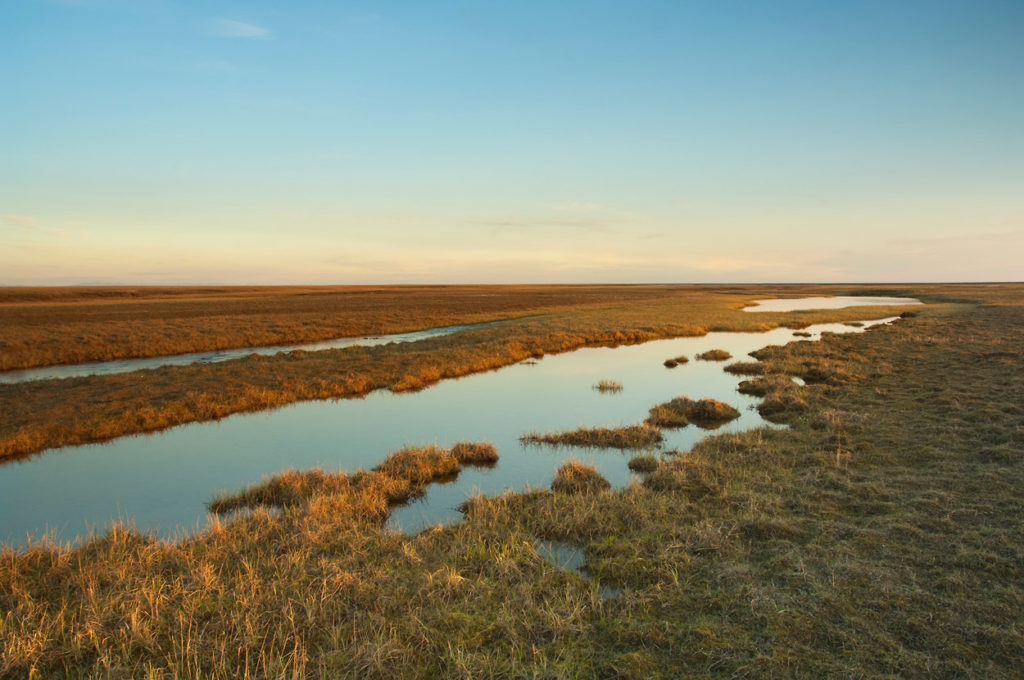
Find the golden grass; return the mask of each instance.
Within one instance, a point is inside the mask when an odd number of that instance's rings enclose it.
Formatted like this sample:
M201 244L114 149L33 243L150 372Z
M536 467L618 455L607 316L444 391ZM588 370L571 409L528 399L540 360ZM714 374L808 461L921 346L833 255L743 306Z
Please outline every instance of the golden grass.
M466 522L409 536L382 531L371 499L324 480L296 481L298 498L274 513L257 510L172 545L120 527L75 549L39 546L23 553L0 551L0 677L412 678L453 677L952 677L1018 678L1024 655L1020 613L1024 608L1024 395L1023 300L929 312L859 335L829 336L821 343L795 343L765 359L771 386L793 367L823 362L860 379L797 387L809 405L785 430L765 429L707 438L690 453L663 461L641 484L597 494L530 492L475 498L466 505ZM584 545L587 579L554 567L534 549L535 538ZM597 581L623 587L622 597L601 601Z
M697 358L704 361L724 361L732 358L732 355L727 351L720 349L713 349L704 352L697 355Z
M751 376L764 375L765 369L764 363L756 362L734 362L725 366L722 370L737 375L746 375Z
M691 423L703 428L712 428L739 417L740 413L734 407L714 399L703 399L695 401L683 396L651 408L645 424L651 427L664 428L673 428L684 427Z
M665 360L662 364L667 368L673 368L679 365L687 363L689 360L688 356L681 355L676 357Z
M623 391L623 386L621 382L610 380L600 380L594 387L595 390L603 393L617 393Z
M575 460L570 460L559 467L551 486L552 492L568 494L581 494L594 493L610 489L610 483L591 465L587 465Z
M639 425L608 428L597 428L581 427L572 431L540 433L530 433L520 437L520 441L531 444L545 444L600 448L637 449L650 448L661 442L663 438L657 428Z
M276 315L295 303L297 320L310 310L302 305L325 305L323 297L357 300L353 307L373 320L372 303L388 304L398 296L398 311L421 305L436 311L463 309L476 298L486 314L443 318L443 323L509 316L547 304L558 311L520 318L450 336L411 343L250 358L214 364L171 367L132 373L0 386L0 458L24 455L53 447L108 440L123 435L157 430L190 422L216 419L238 412L260 410L302 400L360 396L374 389L417 390L442 380L496 368L548 353L569 351L585 346L611 346L670 337L701 335L709 331L765 331L786 322L793 314L751 314L740 311L744 304L771 291L812 294L850 292L850 287L677 287L673 286L551 287L426 287L341 290L325 293L318 289L275 296L279 289L242 289L232 298L230 289L213 289L211 300L196 295L200 318L207 307L259 320L263 303ZM36 324L66 341L60 315L46 323L28 292L9 288L6 305L24 308L20 317L4 307L0 333L17 333ZM900 308L878 307L800 313L800 317L823 321L840 321L899 314ZM106 312L94 310L99 324L118 309L157 333L175 336L154 318L145 317L133 303L116 297ZM184 301L164 302L159 291L139 295L156 306L146 312L171 314L177 304L192 304L190 295L180 293ZM73 316L84 302L60 296L44 304L63 304ZM946 292L967 293L956 287Z

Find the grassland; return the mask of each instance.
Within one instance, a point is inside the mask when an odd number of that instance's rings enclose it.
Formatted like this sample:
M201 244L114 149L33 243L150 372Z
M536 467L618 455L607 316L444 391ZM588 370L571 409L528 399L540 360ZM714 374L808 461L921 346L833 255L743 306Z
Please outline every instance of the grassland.
M1016 678L1024 664L1024 359L1024 297L1017 288L985 296L985 304L934 307L887 327L764 351L766 396L794 389L807 407L780 413L792 427L709 437L688 454L661 460L643 481L620 491L568 495L541 490L472 499L460 524L407 536L380 530L381 513L346 486L312 482L274 513L257 508L196 538L169 545L123 528L75 549L42 548L0 554L0 677L413 678L530 677L946 677ZM536 554L537 538L585 545L587 579L559 569ZM602 601L596 581L624 589L620 596ZM782 378L802 373L823 378L803 388Z
M758 332L784 325L817 321L845 321L899 314L901 307L884 307L771 314L742 312L742 306L767 293L760 287L637 286L594 287L555 286L551 287L477 287L347 290L275 296L262 292L283 326L291 327L289 308L300 321L307 314L333 319L324 296L363 301L336 319L365 324L352 332L388 330L525 315L490 326L414 343L253 357L213 364L163 368L124 374L0 385L0 458L25 455L53 447L92 442L306 400L360 396L374 389L417 390L441 380L496 368L529 358L594 345L614 345L724 330ZM40 300L8 288L0 330L8 338L31 337L38 331L70 347L79 342L74 319L92 304L73 297ZM130 322L163 339L178 337L157 316L194 303L184 292L181 301L166 302L154 291L155 301L142 294L138 304L116 296L99 304L90 328L99 333L120 309ZM211 301L199 296L201 312L192 321L217 339L220 328L231 329L234 323L268 324L275 315L248 309L264 303L259 291L238 291L239 303L217 288ZM922 289L907 291L948 306L966 292L985 293L984 288ZM894 292L871 287L782 287L785 294ZM390 312L374 311L373 302L409 311L411 321L388 321ZM288 333L267 341L306 340L323 336L320 330L305 337ZM0 355L9 356L12 340L5 340ZM103 335L104 342L118 344L120 336ZM322 329L317 323L295 321L299 326ZM173 350L208 348L201 343ZM258 344L255 337L245 336L243 344ZM306 303L321 311L303 311ZM225 330L224 338L240 339ZM220 318L213 312L228 309Z

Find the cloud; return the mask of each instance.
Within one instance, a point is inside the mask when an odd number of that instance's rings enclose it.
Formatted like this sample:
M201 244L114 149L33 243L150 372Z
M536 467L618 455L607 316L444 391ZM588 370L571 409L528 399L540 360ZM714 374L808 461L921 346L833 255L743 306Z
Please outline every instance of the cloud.
M578 219L564 220L552 220L546 219L524 220L508 219L504 220L482 220L469 222L479 226L492 227L496 233L510 229L536 229L553 228L576 229L584 231L606 233L611 231L611 225L615 220Z
M225 19L216 19L209 22L209 30L211 34L219 37L232 38L244 38L265 40L269 40L273 38L272 32L267 28L254 24L235 20Z
M40 223L38 219L28 216L8 214L0 214L0 222L13 226L20 227L26 229L35 229L39 227Z
M605 206L597 203L589 202L562 202L551 207L556 211L561 212L578 212L588 213L606 210Z

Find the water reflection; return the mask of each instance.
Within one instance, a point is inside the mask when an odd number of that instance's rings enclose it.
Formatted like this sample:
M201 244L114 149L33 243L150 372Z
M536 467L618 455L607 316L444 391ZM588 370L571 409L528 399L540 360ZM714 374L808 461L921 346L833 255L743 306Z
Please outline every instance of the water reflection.
M798 339L790 329L780 328L766 333L712 333L699 338L681 338L615 348L587 348L441 383L418 393L393 394L382 390L362 398L295 403L272 411L234 415L218 422L194 423L155 434L126 437L108 443L73 447L0 466L0 541L23 547L27 533L36 536L49 529L57 540L72 540L119 517L132 518L138 527L169 537L206 523L205 503L219 490L233 490L287 468L370 469L403 445L439 444L444 447L464 440L487 440L496 445L501 460L492 469L468 468L449 484L431 486L421 499L394 511L389 526L408 531L461 518L457 506L476 492L489 493L549 486L559 465L571 457L593 466L617 488L634 479L627 467L631 452L522 445L517 438L526 432L634 424L643 420L651 406L680 395L719 399L739 409L742 415L716 432L735 432L767 424L754 409L757 399L735 392L741 377L723 372L721 363L694 361L666 370L664 359L722 347L739 359L755 349ZM709 433L693 426L666 432L662 450L687 450ZM805 329L818 337L822 331L846 333L863 331L841 324L822 324ZM622 383L622 392L605 395L591 388L602 378Z
M742 311L751 312L779 312L800 311L818 309L834 309L859 306L919 305L923 303L915 298L897 297L839 296L832 297L820 297L786 298L759 300L754 301L753 306L746 307Z
M167 366L186 366L195 363L214 363L247 357L254 354L268 356L296 351L317 351L358 346L372 346L393 343L415 342L424 339L448 335L456 332L491 324L487 323L449 326L388 335L339 338L303 344L240 348L146 358L96 362L67 365L58 365L27 369L0 372L0 384L9 384L48 379L58 379L123 373Z

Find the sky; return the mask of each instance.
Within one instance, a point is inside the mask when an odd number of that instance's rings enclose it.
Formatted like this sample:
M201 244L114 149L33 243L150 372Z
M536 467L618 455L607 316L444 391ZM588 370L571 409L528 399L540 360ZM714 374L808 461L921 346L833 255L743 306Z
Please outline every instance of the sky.
M446 1L1 0L0 5L0 285L157 284L258 284L1022 281L1024 273L1024 2L975 0L737 1L730 0Z

